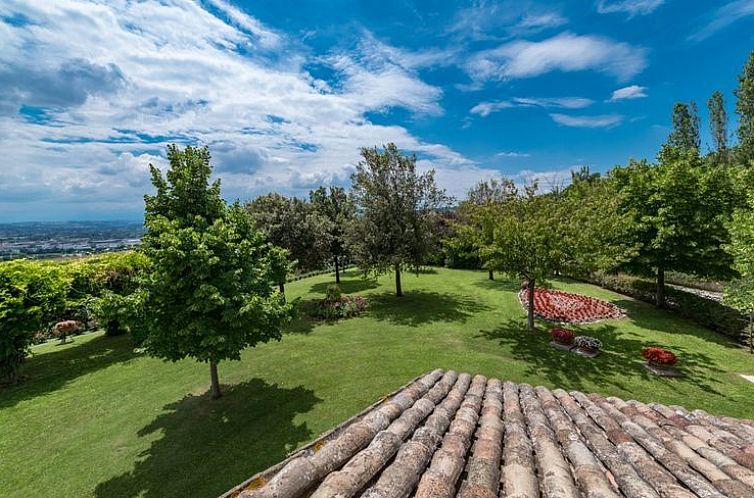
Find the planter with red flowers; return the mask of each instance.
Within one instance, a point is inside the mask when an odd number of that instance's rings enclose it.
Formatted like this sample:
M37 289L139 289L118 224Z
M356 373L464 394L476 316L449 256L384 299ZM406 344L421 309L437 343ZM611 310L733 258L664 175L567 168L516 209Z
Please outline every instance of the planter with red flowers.
M573 331L569 329L557 327L550 330L551 341L550 344L552 347L566 351L572 350L574 346L575 335Z
M642 355L646 360L645 368L655 374L666 377L676 377L681 375L675 368L678 360L676 355L672 352L666 349L659 347L646 347L642 349Z

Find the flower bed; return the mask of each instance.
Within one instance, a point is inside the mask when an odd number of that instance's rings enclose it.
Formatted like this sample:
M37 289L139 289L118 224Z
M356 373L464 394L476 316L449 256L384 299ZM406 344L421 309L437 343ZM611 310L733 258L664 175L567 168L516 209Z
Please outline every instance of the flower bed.
M671 367L677 364L677 356L672 352L660 347L646 347L642 349L642 355L650 365L661 367Z
M568 329L558 327L551 329L550 333L552 340L560 344L565 345L572 345L574 341L575 337L574 332Z
M367 307L367 303L366 299L360 296L353 296L343 295L337 285L330 285L327 290L325 299L312 302L306 308L307 313L312 317L316 319L327 320L334 320L356 316L365 311Z
M577 323L589 323L607 319L617 319L625 316L625 311L614 304L592 297L561 291L537 288L534 295L534 312L537 317L554 322ZM518 297L526 310L528 304L528 289L522 289Z

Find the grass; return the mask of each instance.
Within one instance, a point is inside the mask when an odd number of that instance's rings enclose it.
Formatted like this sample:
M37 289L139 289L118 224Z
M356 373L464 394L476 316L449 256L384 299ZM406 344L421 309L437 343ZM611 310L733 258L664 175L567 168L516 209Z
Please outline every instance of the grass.
M606 351L597 359L586 359L550 348L543 323L535 334L524 330L525 316L516 298L517 284L506 280L487 281L485 272L440 270L404 278L404 298L393 297L391 274L376 280L364 280L352 271L345 276L343 290L369 296L370 310L365 316L332 324L297 320L281 342L262 345L244 352L242 361L220 363L220 374L226 396L214 402L208 398L209 367L190 360L168 363L133 352L126 337L108 338L98 333L79 337L67 345L49 343L36 347L24 370L27 380L17 387L0 391L0 496L130 497L215 496L252 474L284 458L286 454L421 373L438 367L531 383L705 409L714 413L754 418L754 404L749 402L754 386L736 375L754 372L754 358L717 335L649 305L585 284L557 280L554 287L607 299L628 309L628 318L578 327L579 331L601 338ZM648 344L665 346L679 354L682 379L659 379L643 369L640 348ZM288 296L306 300L322 297L332 276L318 276L287 285Z

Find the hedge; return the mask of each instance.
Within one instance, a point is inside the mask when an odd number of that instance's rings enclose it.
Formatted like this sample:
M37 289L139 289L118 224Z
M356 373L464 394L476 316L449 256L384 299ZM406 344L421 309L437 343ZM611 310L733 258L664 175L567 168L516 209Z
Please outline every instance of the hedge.
M665 286L667 308L699 324L730 338L739 343L749 345L748 317L738 311L719 302L671 287ZM656 285L653 281L630 275L594 274L588 280L592 283L613 291L653 304L656 302Z

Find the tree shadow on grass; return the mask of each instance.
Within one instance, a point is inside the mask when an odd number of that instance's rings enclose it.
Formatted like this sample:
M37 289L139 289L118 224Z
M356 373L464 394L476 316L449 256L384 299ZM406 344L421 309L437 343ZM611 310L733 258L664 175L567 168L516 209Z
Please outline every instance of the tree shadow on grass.
M286 455L314 436L305 423L295 423L296 415L310 411L320 401L311 390L301 387L285 388L269 384L257 378L248 382L226 387L223 398L211 401L208 394L187 396L164 407L164 412L139 431L139 437L158 437L136 462L133 470L98 484L95 491L97 497L133 497L158 498L196 496L217 496L256 473L284 459Z
M21 401L55 391L76 378L107 367L115 363L126 362L137 356L134 352L131 340L129 336L108 337L103 335L79 344L74 343L67 348L31 355L21 369L22 380L18 384L0 389L0 409L14 405Z
M434 322L464 322L475 313L489 310L490 308L474 299L469 297L458 295L419 290L412 290L399 297L390 292L368 296L368 315L380 321L387 321L399 325L406 325L414 327Z
M487 273L481 274L480 272L480 277L484 276L484 279L481 278L472 285L474 285L486 289L493 290L497 290L517 293L520 289L520 282L516 282L501 275L502 276L495 275L495 280L488 280Z
M712 394L722 396L701 373L705 369L719 374L722 370L713 366L713 360L705 354L682 348L674 348L682 360L678 369L683 375L683 379L660 379L643 368L643 360L640 355L641 349L647 345L645 340L633 338L629 335L619 333L615 325L609 324L586 327L572 327L577 335L589 335L600 339L603 344L603 352L595 358L587 358L550 347L548 334L542 329L531 332L527 330L524 323L512 319L494 330L481 330L478 336L498 341L500 345L509 347L513 357L526 363L527 374L544 376L551 384L568 389L584 390L591 389L595 383L612 386L625 391L631 391L630 381L643 380L648 382L653 380L669 382L684 381L690 382Z

